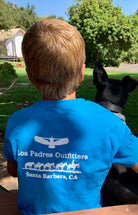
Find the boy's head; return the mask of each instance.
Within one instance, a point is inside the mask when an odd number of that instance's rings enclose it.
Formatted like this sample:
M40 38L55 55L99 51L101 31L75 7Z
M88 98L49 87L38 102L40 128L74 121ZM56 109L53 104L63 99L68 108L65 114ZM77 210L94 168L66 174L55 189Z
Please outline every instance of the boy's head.
M78 31L72 26L66 22L56 19L45 19L34 24L26 33L23 40L22 45L22 51L26 66L26 70L31 81L42 94L45 98L53 100L61 99L71 92L75 90L78 86L78 82L82 67L85 62L85 46L84 41L82 37Z

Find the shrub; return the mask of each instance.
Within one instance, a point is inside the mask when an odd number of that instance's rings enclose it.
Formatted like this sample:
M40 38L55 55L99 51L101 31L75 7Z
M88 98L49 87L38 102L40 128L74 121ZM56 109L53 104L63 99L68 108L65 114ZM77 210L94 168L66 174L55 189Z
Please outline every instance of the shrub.
M0 87L6 87L10 85L13 81L15 79L17 79L17 75L15 70L12 64L11 64L7 62L2 63L4 64L0 64Z

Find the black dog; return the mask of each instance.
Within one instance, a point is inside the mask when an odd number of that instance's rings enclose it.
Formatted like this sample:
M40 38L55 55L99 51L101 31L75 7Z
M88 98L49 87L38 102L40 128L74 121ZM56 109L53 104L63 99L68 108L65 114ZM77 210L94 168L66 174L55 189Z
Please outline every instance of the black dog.
M125 116L123 115L123 111L124 107L127 102L128 93L134 90L138 84L138 81L133 79L129 76L125 76L122 80L113 79L109 79L107 74L106 72L100 63L101 62L97 62L94 69L93 74L93 82L97 89L97 93L96 95L95 102L98 103L111 111L119 117L125 122ZM103 206L119 205L124 204L138 204L138 176L131 168L125 169L127 168L120 166L122 165L113 165L108 175L104 184L101 192L103 201Z

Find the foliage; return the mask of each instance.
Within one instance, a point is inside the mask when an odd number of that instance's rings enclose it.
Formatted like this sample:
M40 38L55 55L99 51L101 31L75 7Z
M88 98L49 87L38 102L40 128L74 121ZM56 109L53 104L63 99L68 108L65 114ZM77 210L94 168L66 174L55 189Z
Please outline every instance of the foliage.
M104 61L106 59L118 59L120 56L123 50L127 51L132 45L136 39L135 36L135 30L133 27L131 17L126 17L118 6L114 7L111 0L74 0L74 4L68 8L68 14L70 19L70 23L76 27L82 35L84 39L86 44L87 64L92 62L100 58Z
M27 4L27 7L19 7L15 4L13 4L8 1L7 4L4 0L0 0L0 6L1 4L0 11L0 29L8 29L18 27L23 29L26 30L32 25L36 22L45 18L55 18L63 20L65 19L62 17L56 17L56 15L46 16L38 17L35 11L34 12L35 8L34 5ZM9 18L10 16L10 20Z
M6 3L4 0L0 0L1 7L0 8L0 29L8 29L17 27L24 28L22 29L26 30L33 24L39 20L38 16L37 15L34 11L35 7L32 5L28 4L26 8L22 7L16 7L18 6L9 2Z
M55 19L64 20L64 18L62 16L58 17L54 14L49 15L51 16L43 16L39 17L39 20L42 20L48 18Z
M12 14L11 6L8 2L7 5L4 0L0 0L0 30L2 29L6 29L6 30L10 28L10 27L14 25L13 22L14 24L14 20Z
M135 33L135 38L137 43L138 41L138 9L135 14L132 16L130 16L132 23L132 31L134 35Z
M138 43L137 43L133 45L132 48L129 49L128 52L123 52L122 58L122 62L123 60L125 63L125 61L132 64L134 63L138 63Z
M123 52L122 59L122 61L125 61L129 63L138 63L138 9L135 14L132 16L131 14L130 18L132 23L132 31L134 35L135 33L135 41L131 48L126 52Z
M60 16L61 17L56 17L56 15L54 14L49 15L51 16L47 16L47 18L52 18L57 19L64 20L64 18Z
M4 87L8 86L12 83L14 79L17 79L17 75L15 70L13 66L14 65L9 64L11 63L5 62L2 64L0 64L0 87Z
M16 24L15 25L26 30L33 24L38 21L38 17L34 11L35 8L32 4L31 7L29 3L26 8L22 7L17 7L16 5L13 9L13 13L16 14L15 17Z

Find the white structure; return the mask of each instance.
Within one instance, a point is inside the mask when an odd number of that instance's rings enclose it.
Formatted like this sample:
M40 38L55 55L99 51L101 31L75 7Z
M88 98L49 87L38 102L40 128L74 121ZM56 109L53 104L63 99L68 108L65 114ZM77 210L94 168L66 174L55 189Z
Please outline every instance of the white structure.
M20 28L14 28L16 29L12 29L5 31L7 30L1 30L0 33L0 55L6 54L4 55L11 56L22 57L21 45L22 43L23 37L25 33L25 31ZM4 48L6 48L6 53L4 52Z

